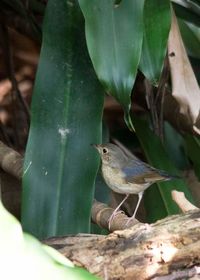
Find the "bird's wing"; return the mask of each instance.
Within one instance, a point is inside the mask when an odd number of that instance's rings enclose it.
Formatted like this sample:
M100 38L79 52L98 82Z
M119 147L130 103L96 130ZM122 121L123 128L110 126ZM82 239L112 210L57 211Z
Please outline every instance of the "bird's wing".
M158 181L166 180L170 180L171 178L172 177L165 172L152 167L147 164L143 162L138 159L133 159L135 160L129 160L129 162L122 168L123 174L124 172L125 180L128 182L130 182L138 184L152 183Z

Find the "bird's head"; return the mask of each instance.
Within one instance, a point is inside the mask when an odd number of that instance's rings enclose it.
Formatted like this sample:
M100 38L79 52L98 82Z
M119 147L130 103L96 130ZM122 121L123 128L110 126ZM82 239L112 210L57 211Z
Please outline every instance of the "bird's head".
M122 166L125 161L126 161L127 157L121 149L117 146L113 144L109 143L107 144L102 144L96 145L98 144L93 145L98 151L100 155L102 160L102 164L107 165L108 165L115 168L118 167L118 168Z

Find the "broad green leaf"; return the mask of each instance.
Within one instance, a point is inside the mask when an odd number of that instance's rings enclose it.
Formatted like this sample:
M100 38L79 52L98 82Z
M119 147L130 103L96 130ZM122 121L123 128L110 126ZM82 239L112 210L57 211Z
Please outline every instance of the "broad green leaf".
M186 8L173 2L173 8L177 17L186 21L194 24L199 27L200 27L200 19L199 14L195 12L195 11L188 8Z
M162 218L166 216L179 213L179 209L171 197L171 191L175 190L184 192L187 198L193 203L193 199L191 195L185 182L181 179L176 179L169 181L155 184L145 191L145 204L147 215L148 221L152 222ZM149 163L150 164L155 167L167 171L171 175L180 175L177 169L174 164L170 159L167 154L160 140L148 127L148 123L142 120L135 117L134 120L134 126L136 130L136 133L139 139Z
M55 279L62 280L68 279L73 280L97 280L98 278L92 275L85 270L74 266L70 261L66 262L63 261L64 256L60 255L61 254L54 249L49 247L48 250L42 245L35 238L28 234L24 234L24 249L20 260L20 257L17 262L21 273L19 275L20 279L24 280L29 279L33 280L38 279L47 279L51 280Z
M194 165L194 169L197 176L200 181L200 139L197 137L190 135L186 135L185 137L185 141L187 153L189 157L193 163Z
M32 105L32 119L25 159L23 182L23 194L22 217L23 228L29 232L40 238L71 233L90 232L90 214L94 191L94 183L99 163L98 155L90 143L101 143L101 123L103 103L103 94L101 86L97 79L90 61L85 42L83 18L77 1L50 0L47 5L44 22L43 39L40 61L37 73Z
M176 3L180 6L185 8L190 11L195 13L196 15L200 15L200 4L199 0L170 0L175 3Z
M167 122L164 122L164 136L165 134L164 141L164 145L169 157L175 164L180 170L184 170L188 168L189 166L189 161L187 156L184 150L184 145L185 141L183 136L176 130Z
M184 21L179 19L178 23L184 43L187 49L187 51L189 55L200 59L200 28L190 23L184 22Z
M45 279L54 280L52 279L63 280L68 279L75 280L98 279L84 270L79 268L75 268L73 264L56 250L50 247L42 245L38 240L28 234L23 234L20 224L11 214L6 211L1 202L0 203L0 252L1 270L0 274L2 279L19 279L24 280L28 279L32 280L39 279Z
M148 79L155 85L157 86L159 81L160 75L162 70L167 47L167 42L171 24L171 19L170 0L153 0L155 1L150 0L146 0L144 6L144 35L141 58L139 67L140 69L146 77Z
M3 256L5 261L10 259L10 261L12 256L13 258L17 257L15 253L19 252L21 247L22 247L23 243L22 231L19 223L16 218L9 213L4 207L0 199L0 259L1 261ZM12 248L12 253L11 255L11 250L8 250Z
M131 101L130 99L131 93L137 72L141 51L143 34L142 21L143 6L144 0L129 0L117 2L113 0L92 0L79 0L80 6L84 14L85 20L86 37L88 49L96 72L100 80L108 93L114 96L123 107L125 114L125 119L130 129L132 125L129 113Z

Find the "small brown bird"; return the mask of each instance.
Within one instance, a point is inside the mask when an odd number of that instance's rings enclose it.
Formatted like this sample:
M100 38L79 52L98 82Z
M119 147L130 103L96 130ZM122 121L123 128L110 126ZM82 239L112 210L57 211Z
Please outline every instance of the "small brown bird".
M134 212L132 216L128 221L127 224L133 219L135 218L136 214L145 190L155 182L164 181L170 180L179 177L169 175L164 171L155 168L140 160L134 156L128 156L117 146L113 144L109 143L108 144L94 145L98 151L101 157L102 163L102 173L105 181L108 186L115 192L123 194L126 194L125 198L121 202L114 211L109 220L109 228L112 220L121 206L125 201L128 198L129 194L138 194L138 201Z

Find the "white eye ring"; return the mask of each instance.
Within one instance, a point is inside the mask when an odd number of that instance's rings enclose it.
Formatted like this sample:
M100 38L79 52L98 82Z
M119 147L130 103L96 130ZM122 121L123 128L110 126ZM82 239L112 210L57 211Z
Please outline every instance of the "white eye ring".
M108 153L108 149L104 148L102 150L103 154L107 154Z

